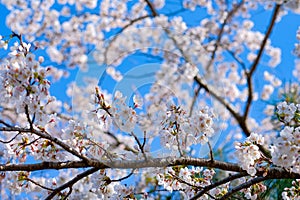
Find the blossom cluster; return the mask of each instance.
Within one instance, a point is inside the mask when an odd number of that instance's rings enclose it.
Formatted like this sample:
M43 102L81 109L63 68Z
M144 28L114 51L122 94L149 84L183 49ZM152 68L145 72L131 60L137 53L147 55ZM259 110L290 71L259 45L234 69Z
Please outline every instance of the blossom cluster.
M300 128L299 126L295 128L294 127L286 126L280 133L279 137L275 139L274 144L272 147L272 161L275 165L283 167L291 171L296 173L300 173L300 157L299 153L300 147Z
M8 47L8 42L4 40L3 41L3 36L0 35L0 48L2 48L6 50Z
M189 117L185 111L179 107L171 106L167 114L165 119L162 124L162 129L160 133L161 139L161 144L166 147L170 149L177 149L181 147L183 151L193 144L204 144L208 142L210 137L213 137L214 131L212 127L213 123L214 113L207 107L200 108L197 113Z
M295 179L297 180L292 181L292 187L288 188L285 188L283 193L282 191L282 199L285 200L292 200L296 199L295 200L300 198L300 181L299 179Z
M296 124L298 123L299 125L299 118L300 108L300 104L289 103L289 105L285 100L284 102L280 102L277 106L277 114L279 118L279 120L283 121L285 124L289 124L294 119Z
M118 90L115 94L114 100L113 101L112 108L108 110L110 111L113 118L113 121L116 126L117 127L121 130L129 133L134 130L134 128L137 122L137 116L135 110L127 105L125 101L127 97L123 97L122 93L119 91Z
M163 173L159 173L155 176L158 182L158 185L162 185L164 189L165 189L171 192L175 190L175 191L179 190L183 190L186 192L181 192L183 199L188 199L192 197L196 194L198 188L202 188L211 184L213 178L216 172L212 169L204 169L197 167L190 167L192 168L184 167L175 168L167 167ZM227 192L228 187L227 183L219 188L215 188L214 190L210 191L210 195L213 195L217 197L221 197L225 193ZM206 194L201 198L206 199L211 198Z
M283 101L278 104L276 108L276 113L281 124L283 128L280 132L278 137L274 138L270 144L271 156L271 160L274 165L280 166L285 168L295 173L300 173L300 167L299 163L300 159L299 155L300 145L299 147L300 141L299 112L299 104L289 103ZM244 143L237 142L235 147L237 151L236 153L239 161L243 169L247 170L248 173L253 176L257 173L257 169L263 160L268 161L264 159L258 145L264 145L264 137L255 133L251 133L250 137L248 137Z
M61 70L51 67L52 66L46 67L40 66L44 59L40 56L37 60L34 53L30 52L31 44L27 44L24 42L15 42L13 46L10 49L9 56L1 61L0 66L0 78L1 76L0 84L2 89L1 94L2 97L0 103L4 108L12 108L16 110L16 114L21 114L26 113L32 118L31 123L37 125L44 127L47 124L51 123L55 124L57 117L54 113L56 112L60 112L62 104L53 96L51 96L49 90L50 82L47 77L57 80L66 74ZM23 120L22 124L28 120Z
M259 149L258 145L264 145L264 140L263 136L256 133L251 133L250 137L248 137L244 143L237 142L235 143L236 153L238 161L241 165L242 168L247 171L247 173L253 176L257 173L256 167L260 162L261 157L262 159L262 154Z
M244 197L247 199L249 199L253 200L257 199L259 195L267 190L267 187L262 183L257 183L246 189L243 189L242 192L244 193ZM240 182L242 183L246 181L246 178L241 178Z

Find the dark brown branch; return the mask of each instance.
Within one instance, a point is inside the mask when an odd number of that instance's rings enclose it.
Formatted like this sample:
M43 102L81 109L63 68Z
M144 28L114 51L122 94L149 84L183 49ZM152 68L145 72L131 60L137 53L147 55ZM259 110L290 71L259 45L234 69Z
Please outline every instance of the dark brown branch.
M145 0L146 3L150 9L153 17L157 17L159 15L152 3L148 0Z
M143 146L140 142L136 135L135 136L134 132L131 132L131 134L134 138L137 143L139 148L142 153L145 160L147 160L147 158L145 154Z
M89 175L94 173L100 169L94 168L92 168L88 170L80 174L79 174L74 178L66 183L55 189L53 191L46 199L46 200L50 200L51 199L60 192L69 187L71 188L74 184L85 177L87 177Z
M209 148L210 154L210 162L214 162L213 151L212 147L209 141L208 140L208 144L207 142Z
M203 195L210 190L214 188L216 188L216 187L231 181L245 176L247 176L249 175L245 172L241 172L243 173L233 174L235 175L230 175L230 176L219 181L209 185L203 188L203 190L202 190L189 200L195 200L199 198Z
M169 173L172 177L176 179L180 182L185 184L191 187L201 189L199 188L203 189L202 188L201 186L197 186L193 184L189 183L186 181L182 179L178 176L170 172Z
M43 189L50 191L53 191L53 189L47 187L40 184L33 180L29 178L26 178L25 180L34 184L38 186Z
M0 120L0 124L2 124L8 127L11 127L11 125L2 120Z
M51 169L81 168L94 167L100 169L114 168L117 169L132 169L149 168L156 167L154 168L176 166L180 165L206 167L218 169L235 172L246 172L237 164L226 162L214 160L212 163L210 159L193 158L189 157L176 158L178 157L168 157L164 158L148 158L148 160L118 160L111 162L105 162L97 160L91 159L87 162L83 161L57 162L44 162L36 164L4 164L0 165L0 171L31 171ZM277 167L273 167L268 170L267 176L270 178L281 178L300 179L300 174L289 172L281 168ZM257 168L258 173L256 175L258 176L263 175L264 172L260 172Z
M20 132L17 134L9 140L8 141L0 140L0 143L2 143L6 144L12 142L17 136L21 134Z
M33 130L33 120L30 119L30 117L28 105L25 105L25 112L27 120L30 126L30 129Z
M109 181L112 182L119 182L124 180L128 178L133 175L134 171L134 168L131 173L130 173L126 176L119 179L111 180Z
M0 164L0 171L35 171L42 170L57 169L55 170L74 168L80 168L89 167L85 162L79 161L69 161L65 162L44 162L32 164Z
M241 68L242 67L245 72L246 70L246 66L244 62L238 57L237 58L237 54L236 56L235 53L228 49L226 49L229 54L231 55L234 60L236 60L236 61L240 66L241 64Z
M261 176L263 177L257 177L250 180L228 191L228 193L227 193L222 197L218 199L221 200L225 200L227 199L235 193L243 189L250 187L250 186L268 179L270 178L266 177Z
M244 123L243 127L242 124L242 118L232 107L225 99L220 96L211 88L198 76L197 75L194 79L199 86L200 86L208 93L212 96L227 109L230 113L236 120L240 125L242 130L250 134L250 132Z
M281 7L281 5L277 4L276 5L273 12L270 23L260 47L260 49L257 56L255 60L250 68L250 72L246 73L248 88L248 97L244 113L243 117L244 119L244 124L249 113L251 104L253 99L253 93L252 78L253 74L257 68L264 51L265 47L273 29L278 15ZM246 136L250 136L250 133L245 132Z
M72 191L72 187L69 187L69 191L68 192L64 197L65 199L69 199L68 198L71 194L73 190Z
M273 14L271 18L271 21L266 33L257 56L251 67L249 72L246 72L247 83L248 87L248 96L244 113L241 121L238 121L241 127L245 127L248 130L246 123L246 120L250 111L250 109L253 99L253 90L252 77L254 73L257 68L268 40L273 29L278 15L281 7L281 5L277 4L276 5L274 9ZM261 151L267 158L271 158L270 152L263 147L264 146L259 145L259 147ZM249 132L245 132L244 130L245 136L249 137L251 133Z

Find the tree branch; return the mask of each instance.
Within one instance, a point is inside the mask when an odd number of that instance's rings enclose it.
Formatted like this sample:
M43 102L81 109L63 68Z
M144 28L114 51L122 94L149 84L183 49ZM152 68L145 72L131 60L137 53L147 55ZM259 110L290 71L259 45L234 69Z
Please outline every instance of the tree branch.
M274 9L273 14L271 18L270 24L268 28L264 38L261 44L261 46L257 56L255 60L250 68L250 70L247 74L247 71L246 73L248 88L248 97L244 113L243 117L245 122L250 110L250 107L253 99L253 95L252 78L253 74L257 68L261 58L263 54L263 52L271 33L273 29L278 15L281 7L281 5L277 4L276 5ZM250 134L245 132L246 136L250 136Z
M261 177L257 177L250 180L236 187L235 187L232 189L222 197L218 199L221 200L225 200L227 199L235 193L245 188L251 187L250 186L263 181L269 179L268 177L263 177L263 176Z
M9 140L8 141L0 140L0 144L1 143L7 144L13 141L17 136L21 134L20 132L18 133L13 137Z
M113 180L110 180L110 182L119 182L124 180L128 178L134 174L134 169L131 171L132 172L127 175L121 178Z
M143 146L136 135L135 135L133 131L131 132L131 136L133 136L138 145L138 146L140 150L143 155L144 159L147 160L147 157L144 150Z
M69 161L65 162L44 162L32 164L0 164L0 171L35 171L42 170L55 169L57 170L62 169L79 168L90 167L85 162L81 161ZM102 166L105 167L105 165Z
M153 17L157 17L159 15L152 3L148 0L145 0L146 3L150 9Z
M195 200L199 198L203 195L210 190L214 188L216 188L216 187L231 181L245 176L249 176L248 175L246 172L243 172L236 174L228 176L228 177L223 179L219 181L209 185L203 188L203 190L202 190L189 200Z
M198 76L194 77L194 79L199 86L202 87L205 91L211 95L220 103L227 109L240 125L242 130L247 133L248 131L249 133L250 136L250 131L248 129L245 125L245 123L242 127L242 118L226 100L220 96L211 88L202 80L201 80L200 76Z
M11 127L11 125L2 120L0 120L0 124L2 124L8 127Z
M25 180L34 184L38 186L43 189L51 191L52 191L54 190L50 188L42 185L39 183L29 178L26 178Z
M69 187L71 188L74 184L85 177L87 177L89 175L94 173L100 169L94 168L92 168L88 170L80 174L79 174L74 178L66 183L55 189L53 191L45 200L49 200L51 199L57 194L63 190Z
M84 161L53 162L45 162L34 164L4 164L0 165L0 171L33 171L51 169L82 168L93 167L99 169L106 169L110 168L119 169L132 169L149 168L156 167L154 168L165 167L178 166L180 165L205 167L218 169L228 171L237 172L241 172L245 173L246 171L241 168L238 164L220 161L215 160L212 163L210 159L205 159L188 157L184 157L180 158L176 157L168 157L164 158L149 158L146 160L118 160L111 162L106 162L90 159L88 163ZM289 172L282 168L277 167L273 167L268 169L267 176L270 178L281 178L300 179L300 174ZM257 169L258 173L255 175L259 176L264 174L265 172L261 172Z

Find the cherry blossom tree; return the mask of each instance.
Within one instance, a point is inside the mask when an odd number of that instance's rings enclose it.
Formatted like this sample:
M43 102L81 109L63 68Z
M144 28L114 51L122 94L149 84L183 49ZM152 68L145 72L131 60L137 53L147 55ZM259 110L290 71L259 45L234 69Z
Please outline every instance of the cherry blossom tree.
M18 197L33 199L231 199L300 199L300 193L300 36L300 27L295 34L295 38L283 38L296 41L290 56L295 58L295 65L286 67L291 81L285 81L275 70L281 62L281 48L273 45L270 38L273 30L286 16L300 14L300 0L185 0L181 1L147 0L132 1L124 0L17 0L0 0L10 12L5 20L12 34L0 36L0 44L2 55L0 62L0 97L1 195L3 199ZM61 98L51 89L78 70L73 81L69 83L66 90L67 98ZM254 29L255 21L252 17L258 12L271 13L264 31ZM147 92L138 90L145 85L149 86ZM257 107L264 108L255 113Z

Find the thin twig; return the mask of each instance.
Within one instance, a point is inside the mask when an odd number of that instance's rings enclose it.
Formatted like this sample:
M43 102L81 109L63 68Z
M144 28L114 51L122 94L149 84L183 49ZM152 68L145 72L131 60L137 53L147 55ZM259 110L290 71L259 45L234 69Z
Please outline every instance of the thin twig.
M178 176L174 174L169 172L169 174L182 183L183 183L193 188L203 189L203 187L199 186L189 183L182 179Z
M108 151L96 142L90 139L87 140L92 144L90 145L94 145L98 147L103 151L105 152L105 156L106 154L108 158L110 161L113 161L113 157L109 151Z
M132 173L130 173L126 176L119 179L110 180L110 182L119 182L124 180L128 178L134 174L135 169L134 169L130 172Z
M146 142L147 138L146 137L146 131L144 131L144 135L142 147L144 149Z
M13 127L11 125L2 120L0 120L0 124L2 124L8 127Z
M68 193L66 193L68 194L64 196L64 199L68 199L68 198L71 194L73 190L71 186L70 185Z
M28 122L30 126L30 129L33 130L33 121L30 119L29 108L27 104L25 106L25 112L27 119Z
M111 45L118 37L118 36L128 28L137 22L139 22L139 21L147 18L151 16L146 15L144 16L142 16L138 18L132 20L127 24L119 31L111 38L113 39L110 39L108 47L105 49L104 56L104 63L105 65L109 65L107 60L107 56L109 49ZM106 73L106 71L102 76L99 81L100 86L101 85L105 77Z
M13 137L9 140L8 141L0 140L0 143L2 143L6 144L12 142L17 136L21 134L20 132L18 133Z
M235 61L236 59L236 61L240 66L241 64L241 68L242 67L245 72L246 70L246 66L244 62L238 57L237 58L237 54L236 56L235 53L228 49L226 49L228 53L232 56Z
M212 147L209 141L207 142L210 152L210 162L214 162L213 152Z
M125 147L124 149L128 151L130 151L134 153L135 154L139 153L138 152L138 151L132 148L128 145L123 142L122 142L112 133L108 131L105 131L107 132L103 132L115 140L116 144L113 144L117 147L121 145L124 145Z
M178 135L178 131L175 137L176 137L176 140L177 144L179 155L180 153L180 157L183 157L184 155L182 151L181 146Z
M41 139L41 137L35 139L29 143L23 145L22 147L30 146L31 145L37 141Z
M135 132L131 132L132 137L133 136L137 143L139 147L139 148L141 151L145 160L147 160L147 157L144 151L143 145L142 145L137 137L134 133Z
M50 188L47 187L40 184L33 180L29 178L26 178L25 180L34 184L46 190L50 191L54 191L54 189Z

